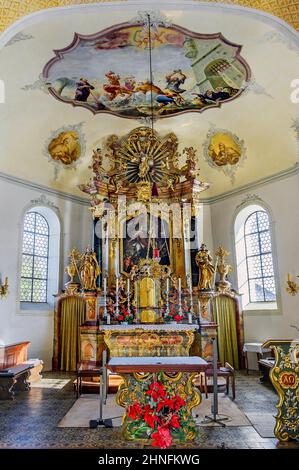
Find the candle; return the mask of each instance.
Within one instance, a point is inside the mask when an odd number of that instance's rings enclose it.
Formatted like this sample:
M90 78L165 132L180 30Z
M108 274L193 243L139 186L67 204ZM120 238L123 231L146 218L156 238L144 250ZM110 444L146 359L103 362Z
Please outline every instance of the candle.
M127 278L127 291L129 295L130 289L130 280L131 279Z
M178 290L181 291L181 278L178 278Z
M168 294L169 290L169 278L167 278L166 281L166 291Z
M117 276L116 278L116 293L118 293L119 287L119 281Z
M291 275L289 272L287 275L288 282L291 282Z
M106 294L107 284L107 280L104 276L103 283L103 289L105 294Z
M154 248L154 258L159 258L159 249L158 248Z

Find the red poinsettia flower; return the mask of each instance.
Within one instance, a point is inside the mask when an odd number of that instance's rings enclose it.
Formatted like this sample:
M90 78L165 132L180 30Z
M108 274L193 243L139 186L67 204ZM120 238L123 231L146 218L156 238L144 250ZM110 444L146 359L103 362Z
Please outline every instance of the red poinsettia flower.
M146 423L153 429L154 429L156 421L158 424L159 420L158 416L154 414L147 411L145 413L143 418Z
M157 402L159 398L164 398L166 393L164 388L162 384L159 382L153 382L150 386L149 390L145 392L148 395L152 397L153 401Z
M174 410L175 408L175 400L174 398L170 399L171 398L166 398L162 400L161 399L157 406L157 412L159 412L164 406L169 408L170 410Z
M172 438L169 429L161 426L158 426L158 428L157 432L153 433L151 437L153 438L152 445L154 447L166 448L170 446L172 443Z
M119 315L118 318L119 321L123 321L124 320L124 316L123 315Z
M177 322L182 320L183 318L183 316L177 314L174 316L174 320L177 321Z
M138 418L139 418L142 413L142 409L138 403L136 403L128 407L127 415L134 421Z
M186 405L185 399L184 401L180 396L176 396L174 400L175 400L175 410L177 410L178 411L181 407Z
M169 422L169 426L175 428L180 428L180 424L178 415L174 414L173 414Z

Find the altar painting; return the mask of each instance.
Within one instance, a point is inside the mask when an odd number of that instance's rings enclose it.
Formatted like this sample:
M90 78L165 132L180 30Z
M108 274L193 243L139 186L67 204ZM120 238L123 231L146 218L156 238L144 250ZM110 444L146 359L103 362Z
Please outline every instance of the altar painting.
M85 107L94 113L105 112L128 118L148 117L151 113L151 86L149 74L149 47L148 30L146 26L123 23L92 35L84 36L76 33L72 44L55 52L56 56L45 65L43 75L51 94L62 102ZM156 25L151 32L153 79L152 89L154 114L158 117L165 117L191 111L202 112L206 109L219 106L240 96L250 78L250 68L240 54L241 46L231 43L220 34L199 34L174 25L170 26Z
M160 265L170 266L170 248L169 227L167 221L157 217L153 217L151 222L148 214L146 228L145 226L146 234L142 229L138 230L138 225L135 233L133 234L132 226L136 227L136 218L127 220L123 226L123 237L121 241L121 261L120 259L121 272L129 274L133 266L138 264L141 259L153 258L154 254L154 248L159 250ZM149 238L148 233L151 224L155 234L155 238Z

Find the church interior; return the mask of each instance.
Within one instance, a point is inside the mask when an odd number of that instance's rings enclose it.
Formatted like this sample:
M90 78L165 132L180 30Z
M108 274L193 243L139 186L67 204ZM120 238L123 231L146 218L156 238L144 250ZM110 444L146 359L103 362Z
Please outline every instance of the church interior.
M155 1L36 0L32 2L0 0L0 445L0 449L299 449L299 428L299 211L299 2L291 0Z

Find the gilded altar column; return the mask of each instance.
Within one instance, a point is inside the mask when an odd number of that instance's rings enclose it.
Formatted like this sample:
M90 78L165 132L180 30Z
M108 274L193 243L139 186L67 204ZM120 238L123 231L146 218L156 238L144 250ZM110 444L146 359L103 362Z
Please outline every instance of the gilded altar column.
M184 250L184 232L182 220L182 214L181 205L178 203L173 203L172 206L171 229L171 233L173 238L173 251L174 255L173 260L173 270L176 276L184 279L185 273Z

